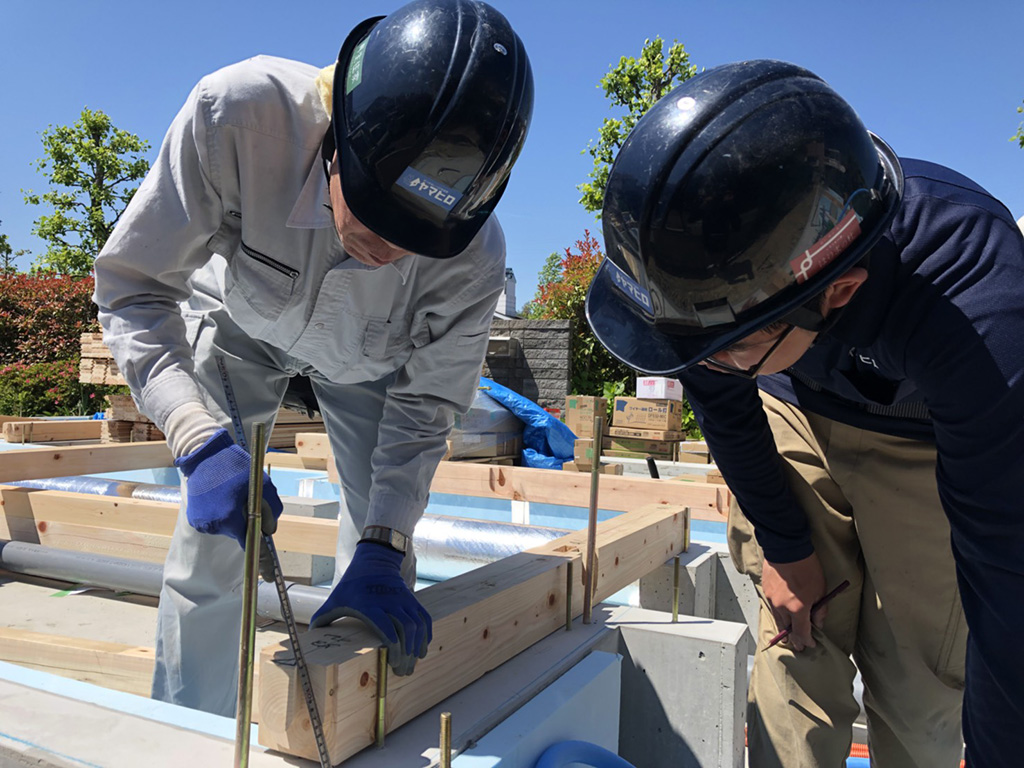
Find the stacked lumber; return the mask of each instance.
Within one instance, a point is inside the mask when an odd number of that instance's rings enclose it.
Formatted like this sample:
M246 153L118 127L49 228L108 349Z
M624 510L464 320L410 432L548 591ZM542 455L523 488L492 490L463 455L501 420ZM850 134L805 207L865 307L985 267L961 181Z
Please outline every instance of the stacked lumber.
M99 422L79 419L59 420L34 420L29 419L20 421L6 420L2 423L2 436L8 443L37 443L61 441L94 440L100 437L101 427Z
M105 420L101 422L100 439L102 443L129 443L153 441L161 441L166 439L164 435L154 424L141 422Z
M161 441L166 438L152 421L138 410L132 397L128 395L111 394L106 396L108 406L105 412L105 420L101 422L100 442L111 443Z
M298 436L303 433L325 433L326 430L322 419L319 415L312 418L297 411L281 407L275 420L275 424L268 442L268 447L280 449L292 449L296 448Z
M106 410L107 419L102 422L101 442L110 443L158 441L166 439L163 433L144 415L138 412L129 396L117 395L109 395L108 400L112 406ZM290 449L295 447L296 436L300 433L324 432L324 426L321 418L311 419L305 415L283 408L278 413L275 425L268 442L268 447L282 449Z
M79 382L86 383L108 385L126 385L127 383L121 374L108 347L102 342L102 333L85 333L80 336L81 350L81 358L79 376Z

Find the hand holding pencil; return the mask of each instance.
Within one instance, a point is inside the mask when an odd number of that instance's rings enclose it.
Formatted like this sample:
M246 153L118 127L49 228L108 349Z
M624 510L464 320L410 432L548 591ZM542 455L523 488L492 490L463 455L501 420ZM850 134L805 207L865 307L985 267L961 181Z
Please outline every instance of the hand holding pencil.
M830 601L847 588L850 584L849 580L845 580L813 604L811 610L811 614ZM792 627L787 627L774 636L767 644L764 649L765 650L774 646L788 637L791 631Z

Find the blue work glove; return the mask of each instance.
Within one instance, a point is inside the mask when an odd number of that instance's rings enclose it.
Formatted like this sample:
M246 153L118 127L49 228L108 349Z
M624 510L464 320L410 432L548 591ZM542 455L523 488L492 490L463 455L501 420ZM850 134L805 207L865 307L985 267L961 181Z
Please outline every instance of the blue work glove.
M417 658L424 658L432 636L432 624L430 616L417 600L401 576L402 553L384 544L368 541L358 543L353 558L341 579L323 605L316 611L309 624L310 628L327 626L337 619L346 616L358 618L368 625L388 649L388 661L396 675L407 675L413 672Z
M174 461L187 478L187 520L199 532L232 536L244 549L247 524L248 491L251 457L249 453L233 442L225 429L220 429L196 451ZM276 522L283 510L283 505L269 476L264 473L261 527L264 533L273 533L276 529Z

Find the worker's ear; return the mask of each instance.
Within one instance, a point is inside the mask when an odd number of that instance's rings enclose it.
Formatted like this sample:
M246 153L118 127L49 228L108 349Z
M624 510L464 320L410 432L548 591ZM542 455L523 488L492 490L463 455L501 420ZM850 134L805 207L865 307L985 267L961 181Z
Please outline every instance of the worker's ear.
M823 307L825 315L832 309L836 309L844 306L849 303L859 288L866 280L868 276L867 270L862 267L853 267L826 287L824 294Z

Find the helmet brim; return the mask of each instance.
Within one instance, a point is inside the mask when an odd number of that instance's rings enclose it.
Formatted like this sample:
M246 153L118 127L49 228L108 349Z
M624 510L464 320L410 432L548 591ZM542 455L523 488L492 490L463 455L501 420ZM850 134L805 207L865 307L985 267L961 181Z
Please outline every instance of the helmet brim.
M617 268L605 257L588 289L585 305L586 318L597 340L619 361L640 372L649 375L666 375L675 373L688 367L689 354L682 350L679 339L661 332L616 288L614 272ZM694 336L694 351L700 346Z

